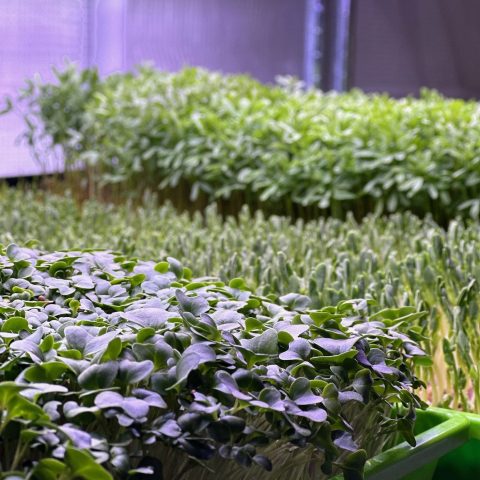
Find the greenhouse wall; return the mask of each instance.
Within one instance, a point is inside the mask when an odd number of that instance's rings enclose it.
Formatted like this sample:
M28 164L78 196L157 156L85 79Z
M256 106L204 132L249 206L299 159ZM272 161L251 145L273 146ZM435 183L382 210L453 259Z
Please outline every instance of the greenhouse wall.
M130 0L128 4L127 43L127 68L132 67L145 59L152 59L160 69L177 70L187 65L201 65L211 69L232 73L248 73L265 82L273 82L276 75L295 75L303 78L305 27L305 1L293 2L289 0L202 0L165 0L158 2L147 0Z
M480 30L477 25L480 15L480 2L476 0L463 0L459 2L447 0L363 0L353 3L351 38L350 86L358 87L366 91L387 92L395 96L401 96L418 93L421 87L425 86L436 89L449 96L465 98L480 98L480 63L476 60L480 51Z
M2 107L4 95L16 93L25 83L26 79L38 75L43 79L52 79L51 66L60 66L68 59L74 61L81 65L86 66L89 60L89 44L90 10L88 0L55 1L49 0L0 0L0 36L1 40L0 69L0 94ZM19 137L24 128L22 119L18 114L12 113L6 116L0 116L0 176L5 177L30 175L40 173L41 168L32 159L28 149ZM58 169L58 164L49 163L46 167L48 171Z
M152 62L159 68L174 71L190 64L229 73L247 73L265 82L273 82L277 75L295 75L312 84L315 79L325 89L338 88L335 82L327 82L338 51L336 0L47 0L0 0L0 109L3 105L3 95L16 93L26 79L38 74L44 79L51 78L51 66L61 67L67 59L83 66L96 65L102 74L128 70L143 62ZM447 95L468 98L480 97L480 63L474 60L480 50L480 31L475 24L480 16L480 3L475 0L463 0L460 6L448 0L362 0L362 2L341 2L352 7L349 13L348 52L347 87L357 87L367 91L382 91L397 96L418 93L421 86L436 88ZM0 177L41 174L43 168L33 161L27 147L18 139L24 127L19 115L0 116ZM49 162L46 166L49 171L61 168L61 163Z
M0 95L13 94L24 84L25 79L37 74L43 79L51 78L51 66L61 67L65 61L74 61L83 66L96 65L103 74L130 69L141 62L152 62L160 69L177 70L187 65L198 65L228 73L248 73L265 82L273 82L276 75L294 75L302 78L304 74L305 17L309 0L201 0L81 0L0 0L0 31L2 42L0 61ZM26 145L18 138L24 128L19 114L0 117L0 177L33 175L41 173L45 169L33 160ZM46 171L58 170L62 166L56 161L48 161Z

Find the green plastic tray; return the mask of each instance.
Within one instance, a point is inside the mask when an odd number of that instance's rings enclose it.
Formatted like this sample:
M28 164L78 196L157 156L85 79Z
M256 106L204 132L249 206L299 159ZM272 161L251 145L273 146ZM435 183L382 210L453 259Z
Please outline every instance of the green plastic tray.
M471 414L444 409L430 408L425 411L419 411L416 424L416 435L417 445L413 448L405 442L389 449L368 461L365 471L365 479L370 480L469 480L480 479L480 415ZM343 476L338 476L334 478L340 480Z

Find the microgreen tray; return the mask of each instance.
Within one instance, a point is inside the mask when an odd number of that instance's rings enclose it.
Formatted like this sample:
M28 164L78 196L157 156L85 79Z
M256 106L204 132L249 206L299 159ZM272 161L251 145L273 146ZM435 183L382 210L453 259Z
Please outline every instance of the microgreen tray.
M437 408L431 408L426 411L419 411L415 430L417 443L415 447L411 447L405 442L388 449L368 461L365 471L365 480L445 480L455 478L455 480L469 480L480 477L480 415L472 414Z

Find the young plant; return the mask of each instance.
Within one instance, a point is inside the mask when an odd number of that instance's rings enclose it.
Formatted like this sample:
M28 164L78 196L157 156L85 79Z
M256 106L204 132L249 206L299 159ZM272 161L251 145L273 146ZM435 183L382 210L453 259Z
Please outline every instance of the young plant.
M310 218L325 214L343 218L352 210L359 218L372 211L392 212L409 210L423 216L430 213L443 224L460 213L477 219L480 211L480 131L477 102L445 98L437 93L424 91L419 98L394 99L387 96L356 91L345 93L326 93L313 89L305 91L289 82L285 85L266 86L246 76L226 75L190 68L174 73L162 72L149 67L99 80L96 69L78 70L71 66L62 72L56 72L57 80L53 83L29 82L19 102L12 102L25 114L27 139L42 160L61 149L68 167L87 167L92 195L105 185L117 194L140 197L146 189L158 191L181 207L193 202L202 207L207 200L219 200L225 211L232 211L243 203L275 213L284 213Z
M331 219L292 223L288 217L267 217L260 212L252 214L245 207L238 217L223 218L213 205L203 215L180 213L168 205L159 208L153 198L136 207L130 204L115 206L92 201L78 204L69 197L60 197L29 189L0 190L0 240L4 243L16 242L24 243L35 237L43 249L52 250L95 247L113 249L144 258L156 258L171 254L186 264L195 265L197 271L218 277L227 284L230 278L243 277L258 295L280 296L293 291L308 295L313 309L336 304L350 298L371 298L378 304L369 306L372 313L384 308L410 306L427 311L429 315L409 321L407 333L422 341L435 362L417 366L417 375L429 385L421 397L436 405L480 412L480 347L477 320L479 308L478 287L480 280L480 231L478 223L451 222L447 232L429 219L422 220L408 213L387 217L369 216L358 222L350 218L343 222Z
M0 469L4 475L44 480L73 478L94 479L131 478L208 479L227 474L235 479L267 478L289 479L326 478L340 469L346 479L360 478L365 460L383 447L384 441L399 432L412 444L415 409L423 405L413 391L421 384L412 373L412 359L425 357L414 339L403 333L403 325L418 315L412 307L386 309L369 316L369 300L346 300L333 307L311 310L309 297L293 292L277 299L255 295L239 277L230 281L228 286L209 277L191 279L191 271L172 257L158 263L101 251L72 251L45 253L13 244L0 250L0 406Z

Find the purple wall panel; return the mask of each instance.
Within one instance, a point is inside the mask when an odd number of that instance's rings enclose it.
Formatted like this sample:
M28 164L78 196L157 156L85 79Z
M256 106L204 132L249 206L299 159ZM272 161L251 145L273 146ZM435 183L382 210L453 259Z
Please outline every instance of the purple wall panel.
M446 95L458 97L480 97L480 30L478 26L480 19L480 2L473 0L452 1L448 0L362 0L354 3L354 11L352 27L352 52L350 85L369 91L385 91L397 96L418 93L420 87L425 86L438 89Z
M88 0L0 0L0 98L7 94L14 94L24 83L25 79L39 73L43 79L51 78L51 66L61 66L67 59L86 65L88 57ZM13 114L0 117L0 176L4 177L39 173L40 167L32 160L28 147L16 145L16 139L24 129L22 119ZM57 165L49 165L51 169Z
M61 67L66 60L75 61L84 66L91 64L97 65L103 74L131 68L144 61L154 61L158 67L175 71L186 65L198 65L226 72L247 72L263 81L273 81L275 76L288 74L303 77L304 71L305 18L308 0L0 0L0 96L16 93L26 79L38 73L44 79L50 79L52 66ZM40 174L42 168L34 162L27 147L15 143L23 128L22 119L12 114L0 118L0 177ZM47 165L49 169L59 168L59 163Z
M293 75L304 77L304 57L306 0L128 0L126 31L126 60L128 69L143 61L150 60L162 69L175 71L187 65L197 65L229 73L248 73L264 82L272 82L276 75Z

